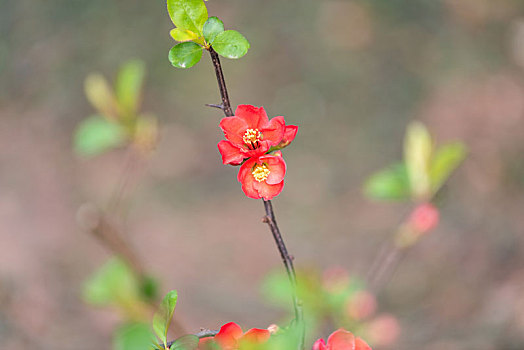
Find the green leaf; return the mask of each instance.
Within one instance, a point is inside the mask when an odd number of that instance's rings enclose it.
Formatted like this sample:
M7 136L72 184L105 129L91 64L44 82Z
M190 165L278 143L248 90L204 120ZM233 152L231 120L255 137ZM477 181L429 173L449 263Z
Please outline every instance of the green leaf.
M225 57L233 59L237 59L245 55L250 47L250 45L246 38L238 32L233 30L228 30L218 34L215 38L212 46L215 51L219 54Z
M196 40L200 37L195 33L191 31L179 28L175 28L170 31L171 36L174 40L182 42Z
M114 93L105 78L100 74L94 73L96 74L91 74L85 79L84 86L87 99L100 113L109 119L118 119L118 108Z
M170 50L169 55L169 59L173 66L180 68L189 68L193 66L198 63L202 56L202 47L197 44L193 42L184 42L176 45Z
M142 278L141 285L141 289L142 295L146 301L155 301L158 295L158 290L159 288L157 279L152 276L147 275Z
M367 180L364 186L364 191L367 196L373 199L388 200L401 200L409 197L410 193L410 184L405 165L401 163L393 165L389 168L376 173Z
M114 350L147 350L155 348L154 343L154 336L150 329L148 324L140 323L133 323L122 326L116 332L114 336L113 342L113 346Z
M84 156L93 156L101 153L107 150L123 145L126 140L126 132L120 125L97 115L93 115L82 121L75 131L74 140L74 148L77 153Z
M416 121L409 123L404 142L404 160L407 169L411 191L411 194L414 199L423 199L427 200L431 193L431 187L429 173L430 164L433 145L431 137L426 127L421 122Z
M215 38L219 33L224 32L224 25L222 21L217 17L210 17L205 23L203 29L203 34L205 39L208 44L212 44Z
M109 261L85 283L83 290L83 297L87 302L95 305L106 306L118 304L125 304L139 299L139 284L136 277L127 265L122 261L116 258L109 260Z
M153 322L153 328L156 334L161 340L165 345L167 341L167 334L173 315L177 300L177 290L173 290L167 293L162 302L159 311L154 315Z
M464 159L467 153L466 147L460 142L445 145L439 148L433 158L431 164L430 171L431 185L433 193L437 192L455 169L459 166Z
M121 107L128 114L135 114L141 101L141 90L145 73L145 66L143 62L139 60L132 60L127 62L121 67L116 79L115 88L117 99Z
M199 338L195 335L186 335L179 338L171 345L170 350L196 350L198 347L199 342Z
M208 17L208 12L203 0L167 0L167 8L171 19L175 26L179 28L191 31L201 36L204 23L205 23Z

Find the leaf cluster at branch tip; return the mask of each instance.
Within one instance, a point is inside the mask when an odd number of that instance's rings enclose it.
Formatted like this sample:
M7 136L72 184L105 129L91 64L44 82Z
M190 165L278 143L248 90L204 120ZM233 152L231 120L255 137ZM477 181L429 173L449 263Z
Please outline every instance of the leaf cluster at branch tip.
M217 17L208 17L207 9L203 0L167 0L167 7L169 15L173 23L177 27L170 31L171 38L180 42L171 48L168 58L174 67L181 68L190 68L200 61L204 49L208 50L212 48L221 56L232 59L237 59L245 55L249 49L250 45L246 38L241 34L234 30L225 30L223 22Z

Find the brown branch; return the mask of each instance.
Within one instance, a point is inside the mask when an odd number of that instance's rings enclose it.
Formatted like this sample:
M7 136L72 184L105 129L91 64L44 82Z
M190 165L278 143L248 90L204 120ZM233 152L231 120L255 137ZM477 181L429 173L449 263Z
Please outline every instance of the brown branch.
M297 286L296 275L293 264L293 259L289 254L277 224L271 201L263 200L266 213L264 220L268 224L283 261L290 282L292 293L292 298L295 317L294 321L300 330L299 349L304 349L305 329L305 325L303 317L302 307L297 295ZM214 67L222 100L222 105L207 105L211 107L217 107L223 110L225 116L228 117L234 116L232 110L222 69L219 56L211 46L208 50Z
M95 206L87 203L81 206L77 214L77 219L81 227L98 239L100 242L115 254L121 257L132 269L138 276L143 277L145 274L145 268L132 247L130 245L122 236L120 232L116 229L114 225L110 223L106 216Z
M215 70L217 80L222 100L222 104L221 108L226 116L227 117L231 117L233 115L225 81L219 57L215 50L211 46L208 50L210 54Z
M292 291L291 296L292 298L295 316L295 321L300 330L299 349L304 349L305 333L305 327L301 302L299 300L297 294L297 286L296 275L293 263L293 257L288 252L276 220L271 200L263 200L266 215L263 220L269 227L274 238L276 244L278 248L290 282Z

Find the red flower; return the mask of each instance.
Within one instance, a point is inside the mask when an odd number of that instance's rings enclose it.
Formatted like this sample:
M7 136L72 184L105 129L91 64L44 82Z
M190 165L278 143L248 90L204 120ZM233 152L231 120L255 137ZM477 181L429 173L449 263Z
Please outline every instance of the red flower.
M284 178L286 170L286 165L279 150L273 155L264 155L248 159L240 168L237 179L242 184L242 188L247 197L258 199L262 198L266 200L269 200L276 196L282 191L284 184Z
M222 350L234 350L239 349L240 345L244 343L255 344L260 344L266 342L270 336L270 332L266 329L260 329L252 328L244 334L240 326L233 322L231 322L222 326L218 334L213 338L208 338L201 340L200 345L204 345L213 342L219 345Z
M360 338L356 337L350 332L346 331L343 329L339 329L330 335L328 339L327 346L323 339L317 340L314 344L312 350L371 350L368 344Z
M239 165L246 158L258 156L264 154L273 146L279 145L283 139L286 131L288 131L288 137L295 138L292 129L287 130L283 116L278 116L270 120L269 119L263 107L256 107L249 105L239 105L235 112L235 116L223 118L219 124L224 133L227 140L223 140L218 143L218 147L224 164Z

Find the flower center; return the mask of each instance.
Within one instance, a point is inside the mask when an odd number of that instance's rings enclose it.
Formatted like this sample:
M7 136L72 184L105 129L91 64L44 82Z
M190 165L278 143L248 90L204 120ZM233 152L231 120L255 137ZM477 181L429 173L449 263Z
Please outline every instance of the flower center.
M265 181L268 177L270 173L270 171L265 164L259 165L260 164L256 164L252 172L252 174L256 181L259 182Z
M243 137L243 140L245 144L249 147L253 149L257 148L259 145L259 141L261 140L262 136L261 132L257 129L247 129Z

